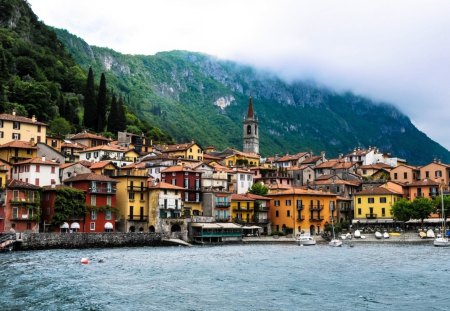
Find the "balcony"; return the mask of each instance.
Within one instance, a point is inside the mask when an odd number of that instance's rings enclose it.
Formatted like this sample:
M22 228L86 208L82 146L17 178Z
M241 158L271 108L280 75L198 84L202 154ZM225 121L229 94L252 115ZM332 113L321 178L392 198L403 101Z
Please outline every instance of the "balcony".
M216 202L215 207L218 208L229 208L231 203L229 202Z
M23 214L21 215L12 215L11 220L16 221L36 221L35 217L33 215Z
M306 220L305 219L305 217L301 215L298 215L297 219L295 220L300 221Z
M309 209L312 211L319 211L323 210L324 206L322 205L311 205Z
M133 192L143 192L148 190L148 188L147 187L133 186L128 186L127 189L128 191Z
M172 205L159 205L159 209L166 210L181 210L181 207L180 206Z
M40 204L40 201L34 198L20 198L22 199L16 198L12 198L10 201L10 203L14 205L27 204L27 205L31 204L35 205Z
M258 212L267 212L269 211L269 207L267 206L259 206L257 209ZM256 211L256 208L255 209Z
M321 216L312 216L311 218L310 216L310 221L321 221L325 219Z
M147 222L148 220L148 216L142 215L128 215L128 220L131 221L140 221Z
M111 188L105 187L94 187L96 188L91 187L88 189L89 193L102 194L115 194L116 192L116 188L112 187Z
M377 218L377 214L369 213L371 214L366 214L366 218L369 219L376 219Z
M297 211L298 209L299 211L304 209L304 205L297 205L296 209L297 207Z

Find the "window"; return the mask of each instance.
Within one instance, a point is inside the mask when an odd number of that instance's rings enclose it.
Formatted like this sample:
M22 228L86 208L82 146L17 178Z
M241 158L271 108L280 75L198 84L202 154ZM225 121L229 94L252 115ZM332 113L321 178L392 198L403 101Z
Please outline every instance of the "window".
M435 171L435 177L442 177L442 171L438 170L439 171Z
M200 195L197 191L196 196L196 202L199 202L200 200Z
M4 138L4 132L2 131L0 131L0 138Z
M361 204L361 198L358 198L357 201L358 204Z
M189 196L188 192L185 192L185 201L189 201Z
M15 140L20 140L20 134L18 133L12 133L12 139Z
M243 181L245 180L245 175L241 174L240 176L240 180Z
M131 201L135 199L135 193L133 192L129 192L129 200Z
M112 206L112 197L110 196L108 196L106 197L107 201L106 199L106 203L108 206Z
M40 143L41 141L41 136L37 136L37 142Z
M274 202L274 206L280 206L280 200L275 200Z
M13 207L12 212L13 210L12 217L13 219L17 219L18 217L18 207Z
M358 208L358 215L361 215L362 213L362 212L361 208Z
M408 176L407 172L404 172L404 179L405 179L409 178L406 176Z
M247 134L251 134L252 130L251 132L251 125L248 125L247 128Z
M55 148L56 146L57 148L57 140L52 140L51 142L51 146Z
M426 171L425 174L426 176L424 177L429 178L429 171Z
M396 173L394 173L394 179L398 179L398 174Z
M386 203L386 197L380 197L380 203Z
M176 185L176 180L174 178L172 181L172 185Z
M105 213L105 220L112 220L112 212L111 210L107 210Z
M91 195L91 204L92 206L96 206L96 195Z
M35 185L38 186L39 186L39 178L36 178L35 181Z
M3 125L3 120L0 120L0 128L3 128L4 124Z
M186 178L184 180L184 188L188 188L189 184L189 180L190 179Z
M91 222L90 225L90 229L91 231L95 231L95 222Z
M279 217L279 213L278 209L275 213L275 216L278 217Z
M13 124L13 129L18 130L20 130L20 122L16 121L14 121Z
M96 210L92 210L91 213L91 220L96 220L97 218L97 211Z
M144 193L140 193L140 201L144 201Z
M385 208L382 208L382 216L385 216Z
M291 206L291 200L286 200L285 202L286 206Z
M96 158L98 157L98 152L94 152L93 157Z
M368 198L368 203L374 203L375 199L374 201L374 198Z
M41 125L38 125L37 129L37 133L38 131L40 134L41 130Z
M51 179L51 183L52 185L55 184L56 184L56 183L55 179Z
M287 210L287 217L290 217L290 210Z
M51 174L55 174L55 166L52 166L51 169Z
M86 159L90 159L91 155L91 153L89 152L87 153L86 154Z

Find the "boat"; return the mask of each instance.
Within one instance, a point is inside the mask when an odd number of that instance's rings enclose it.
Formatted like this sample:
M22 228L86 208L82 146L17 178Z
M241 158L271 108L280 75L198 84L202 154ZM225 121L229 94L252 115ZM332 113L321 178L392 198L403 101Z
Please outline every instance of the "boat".
M355 238L361 238L361 234L360 230L355 230L354 235Z
M439 247L446 247L450 246L449 241L447 236L446 238L446 220L444 208L443 191L442 186L440 187L441 195L441 203L442 223L442 232L441 236L437 237L433 242L434 246Z
M390 236L388 232L384 232L383 234L383 238L386 239L390 238Z
M311 246L316 245L316 243L315 239L313 239L309 233L306 233L298 235L297 236L296 240L298 245L303 246Z
M336 239L334 228L333 212L331 215L331 220L333 235L333 239L329 242L329 246L335 247L339 247L342 246L342 240ZM334 210L330 208L332 212Z
M384 236L380 233L382 232L376 231L375 234L375 238L380 239Z
M426 233L426 237L429 238L435 238L435 234L433 230L432 229L428 229Z

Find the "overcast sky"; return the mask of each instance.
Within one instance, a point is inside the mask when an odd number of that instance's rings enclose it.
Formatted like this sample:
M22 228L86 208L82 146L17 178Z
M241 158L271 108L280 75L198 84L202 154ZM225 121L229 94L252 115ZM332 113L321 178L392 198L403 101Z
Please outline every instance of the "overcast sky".
M450 1L382 0L323 1L313 0L166 0L28 0L37 16L48 25L66 29L93 45L108 47L123 53L151 55L157 52L177 49L201 52L271 70L286 79L311 79L340 91L350 90L356 93L393 104L410 117L415 125L433 139L450 149L450 75Z

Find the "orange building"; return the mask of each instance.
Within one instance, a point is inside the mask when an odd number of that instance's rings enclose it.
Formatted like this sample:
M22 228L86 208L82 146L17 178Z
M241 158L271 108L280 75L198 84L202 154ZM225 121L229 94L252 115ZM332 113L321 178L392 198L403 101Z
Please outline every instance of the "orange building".
M438 162L434 162L420 168L420 175L422 179L430 179L437 182L441 184L445 184L446 186L450 186L450 167L449 165Z
M302 232L308 232L312 235L322 233L326 224L331 222L330 204L336 205L336 194L308 189L298 188L290 188L292 189L280 190L268 195L271 199L269 214L272 225L272 231L282 231L285 233L290 233L297 234ZM336 221L336 213L333 213Z
M394 168L390 171L390 175L391 181L405 183L411 183L416 180L420 179L420 172L419 168L407 165L402 164Z

